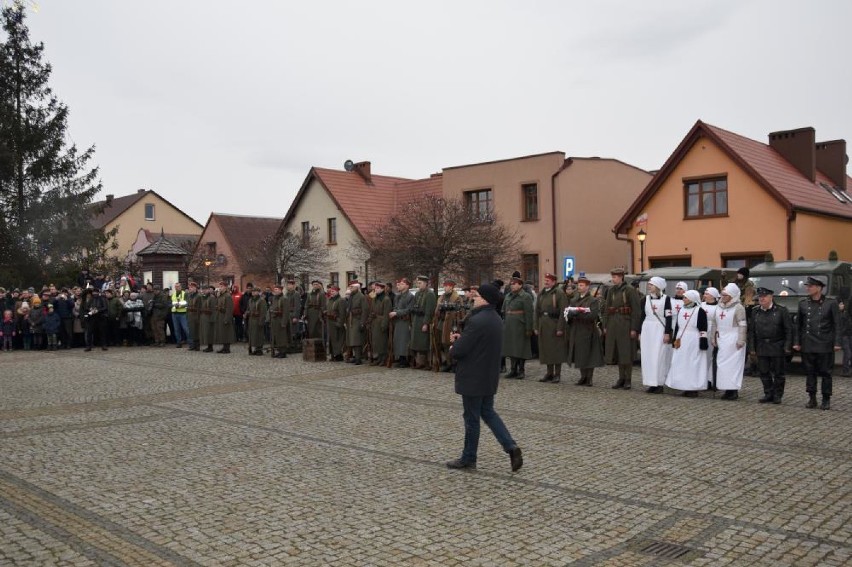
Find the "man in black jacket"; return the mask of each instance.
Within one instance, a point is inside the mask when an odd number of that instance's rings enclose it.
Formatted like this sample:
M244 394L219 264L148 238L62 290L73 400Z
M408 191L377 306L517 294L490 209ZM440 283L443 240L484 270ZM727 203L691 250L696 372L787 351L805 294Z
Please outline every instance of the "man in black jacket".
M821 376L822 403L820 409L829 410L832 391L832 378L831 373L834 362L835 352L840 350L840 313L837 301L822 294L826 283L821 276L807 278L806 287L809 297L799 302L797 323L793 349L802 353L802 357L807 373L806 388L809 398L806 408L816 408L817 376Z
M764 391L764 396L758 402L780 404L784 393L786 356L791 353L792 335L792 323L788 310L783 306L773 303L773 291L764 287L759 287L756 291L758 298L758 305L752 311L752 319L748 331L749 354L757 355L757 367Z
M470 291L473 298L473 307L462 334L455 333L451 335L450 354L456 362L455 381L455 392L462 396L464 412L465 432L464 448L460 458L446 463L449 469L475 469L476 465L480 428L480 418L489 427L505 451L509 454L512 472L519 470L523 463L521 450L514 441L501 418L494 409L494 399L498 386L503 327L501 319L495 309L501 298L499 289L490 284L485 284L476 291Z

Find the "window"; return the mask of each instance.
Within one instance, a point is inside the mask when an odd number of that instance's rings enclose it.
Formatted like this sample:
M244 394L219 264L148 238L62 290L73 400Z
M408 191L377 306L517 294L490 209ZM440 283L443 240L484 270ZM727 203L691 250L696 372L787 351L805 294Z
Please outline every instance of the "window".
M492 202L492 194L491 189L485 189L481 190L464 192L465 202L469 209L475 217L481 220L490 220L493 211Z
M531 282L534 287L538 290L539 280L539 258L538 254L527 254L522 256L522 276L525 282Z
M332 285L340 287L340 285L339 272L331 272L330 274L330 278L329 285Z
M206 247L207 251L205 256L208 258L216 258L217 254L216 242L207 242Z
M728 203L727 182L726 178L716 178L712 179L690 180L684 183L685 205L685 218L697 218L719 216L726 216L728 212Z
M301 223L301 232L302 246L305 247L310 243L310 221L305 221Z
M722 265L724 268L737 269L745 267L750 268L765 261L766 256L766 252L761 252L761 253L726 255L722 255Z
M327 244L337 244L336 218L328 218L328 227Z
M346 274L346 281L345 283L348 288L348 286L349 282L358 280L357 279L357 273L353 271L347 271Z
M150 221L155 220L155 211L154 204L150 203L145 203L145 220Z
M536 183L522 185L523 207L523 221L534 221L539 220L538 209L538 202L537 185Z

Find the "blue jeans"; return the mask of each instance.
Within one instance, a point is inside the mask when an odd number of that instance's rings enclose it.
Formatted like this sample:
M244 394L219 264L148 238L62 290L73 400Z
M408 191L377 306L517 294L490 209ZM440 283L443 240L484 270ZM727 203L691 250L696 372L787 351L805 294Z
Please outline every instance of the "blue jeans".
M509 452L517 446L499 415L494 409L494 395L488 396L462 396L463 406L463 414L465 426L465 434L464 447L461 460L465 462L476 462L480 431L480 419L485 422L505 451Z
M182 342L189 342L190 339L187 318L185 313L180 313L172 312L172 321L175 334L174 338L176 343L180 344Z

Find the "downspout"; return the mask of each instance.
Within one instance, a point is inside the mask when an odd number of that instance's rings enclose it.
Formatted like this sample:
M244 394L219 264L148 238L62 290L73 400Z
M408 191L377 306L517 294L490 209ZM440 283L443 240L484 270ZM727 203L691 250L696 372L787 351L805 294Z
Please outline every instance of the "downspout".
M795 211L793 211L791 207L788 211L788 214L786 226L786 245L787 249L786 260L792 260L792 223L795 219L796 216Z
M634 241L628 236L623 237L616 232L616 228L612 230L617 240L627 242L630 244L629 251L629 264L630 266L629 273L634 273L633 270L635 264L634 253Z
M557 231L556 189L555 179L563 170L570 166L573 162L573 158L569 158L564 161L562 165L551 177L551 199L552 233L552 251L554 263L553 266L553 274L557 275ZM564 274L562 274L561 279Z

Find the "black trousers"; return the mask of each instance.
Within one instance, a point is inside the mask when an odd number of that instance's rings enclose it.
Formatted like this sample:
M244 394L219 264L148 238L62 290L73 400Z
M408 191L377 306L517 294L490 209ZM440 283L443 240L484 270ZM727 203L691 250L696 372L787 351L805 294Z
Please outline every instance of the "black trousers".
M831 396L832 392L832 378L831 373L834 363L835 355L833 351L828 353L802 353L802 358L806 372L806 391L810 394L816 394L817 390L817 377L821 377L821 391L824 396Z
M786 356L757 356L757 369L766 395L783 395L785 382L785 378Z

